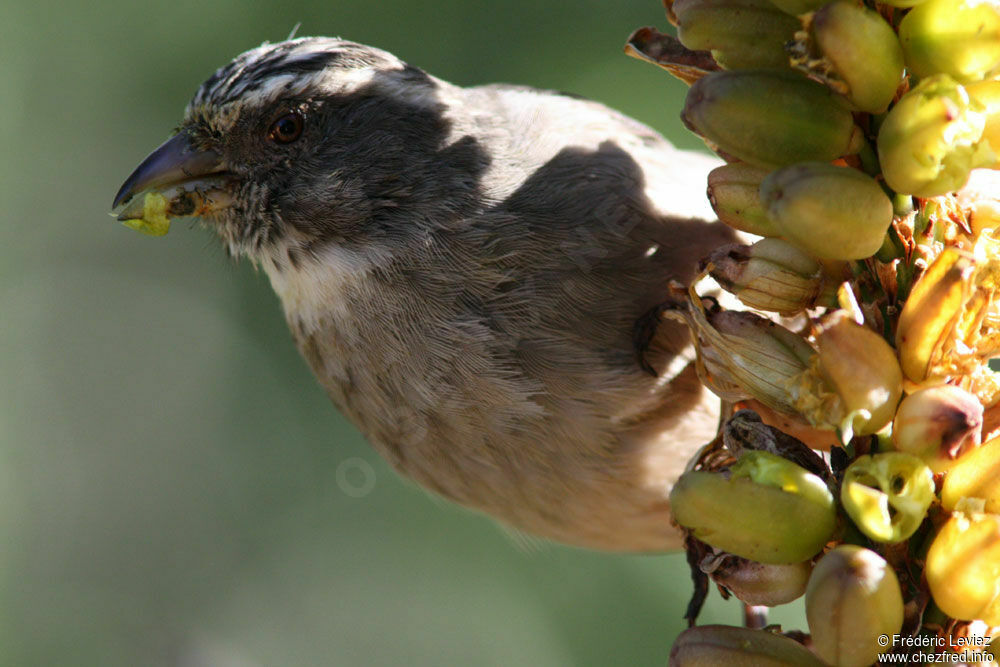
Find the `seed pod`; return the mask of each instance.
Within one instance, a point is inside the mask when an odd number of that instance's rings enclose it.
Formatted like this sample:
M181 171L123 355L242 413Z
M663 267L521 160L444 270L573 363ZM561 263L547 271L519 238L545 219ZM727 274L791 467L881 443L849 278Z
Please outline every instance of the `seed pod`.
M685 321L695 338L699 376L708 388L725 400L735 401L753 397L772 408L784 412L794 412L793 398L789 391L789 382L805 369L814 352L810 345L802 337L771 321L749 312L718 310L706 310L701 300L691 288L682 306L665 310L663 316Z
M791 39L798 27L798 21L778 9L768 0L674 0L672 10L677 19L678 39L688 49L711 51L716 61L726 69L775 68L788 67L788 61L783 44Z
M965 453L950 466L945 476L941 492L941 503L946 510L955 510L963 498L972 498L981 500L984 504L983 511L994 514L1000 514L1000 439L993 439L979 447Z
M938 607L949 616L961 620L981 620L991 626L1000 625L1000 515L955 511L935 537L927 554L924 572L933 598Z
M742 70L714 72L698 80L688 91L682 118L687 127L702 136L725 153L760 167L772 168L809 160L827 161L858 152L864 144L862 132L854 123L852 114L828 88L791 71Z
M765 238L749 246L733 244L718 248L707 258L706 263L711 267L710 274L723 288L737 296L748 307L789 315L799 312L813 305L823 290L824 280L820 264L794 246L782 240Z
M908 69L918 77L928 77L942 72L963 83L977 81L991 75L1000 68L1000 9L996 2L979 0L928 0L906 14L899 26L899 36Z
M825 5L814 13L803 18L804 30L796 34L796 40L791 47L793 65L821 81L846 97L857 109L873 113L881 113L887 109L903 76L903 53L892 27L876 12L852 2L841 0Z
M804 594L812 566L810 560L789 564L766 564L731 555L727 555L722 563L709 573L714 582L725 587L737 598L745 604L752 605L775 606L788 603L800 597Z
M879 250L893 216L892 203L877 183L867 175L855 169L816 162L806 162L772 172L761 184L760 196L771 220L782 236L819 258L844 260L867 258Z
M893 442L896 449L920 457L934 469L939 470L948 466L964 448L980 445L984 407L976 396L961 388L950 385L940 385L919 390L905 397L900 404L893 422Z
M972 101L964 87L944 74L925 79L901 98L889 112L879 130L877 145L882 171L888 185L897 192L922 197L933 197L960 189L967 179L971 169L991 164L996 159L988 142L981 141L986 121L981 105Z
M797 465L767 452L753 451L745 454L732 469L729 480L719 473L692 471L684 473L671 491L670 501L674 519L701 541L719 549L760 563L781 564L796 563L809 559L822 549L833 533L836 523L836 512L832 494L820 478Z
M711 350L705 356L706 363L721 362L727 372L747 394L775 408L789 411L791 398L787 385L788 381L805 368L809 358L813 355L813 350L802 337L766 319L748 312L718 311L709 315L708 321L724 342L713 344ZM716 369L720 363L713 363Z
M720 625L704 625L687 629L678 636L671 649L669 663L671 667L715 667L720 664L735 667L824 667L824 663L799 643L785 636L767 631Z
M854 415L853 426L856 434L865 435L877 432L891 421L902 393L902 376L894 351L881 336L853 321L845 311L837 311L824 320L816 335L820 366L830 383L843 402L848 417Z
M969 296L975 268L973 258L955 248L946 248L934 261L914 287L901 312L897 323L896 344L898 350L901 369L909 380L919 383L927 379L931 372L932 363L940 354L942 347L947 343L964 311L965 303Z
M935 496L935 487L931 470L918 457L898 452L888 452L857 458L845 471L840 497L844 509L862 532L874 541L895 543L909 538L923 522L929 507Z
M779 235L769 218L759 196L759 186L770 171L741 162L735 162L715 168L708 174L708 198L716 214L722 222L738 230L762 236L774 236Z
M855 434L866 435L878 432L891 421L902 393L902 375L893 349L877 334L853 321L847 311L839 310L827 316L819 328L816 337L818 353L810 367L795 380L792 387L796 409L815 426L841 429L845 441Z
M815 652L825 661L839 667L866 666L876 662L881 652L892 648L879 646L880 635L894 636L902 627L904 609L899 583L892 569L881 556L874 552L854 545L840 545L825 555L814 568L806 591L806 614Z

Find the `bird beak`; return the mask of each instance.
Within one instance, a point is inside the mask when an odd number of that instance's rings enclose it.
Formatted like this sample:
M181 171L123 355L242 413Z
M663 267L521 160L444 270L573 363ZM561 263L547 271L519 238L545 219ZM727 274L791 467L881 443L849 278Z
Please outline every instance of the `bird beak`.
M113 202L113 209L119 221L142 220L144 213L143 197L135 196L142 193L156 192L167 200L165 213L168 218L186 216L205 217L232 204L232 177L225 170L219 155L215 151L195 149L188 133L182 131L161 145L140 164L120 188Z

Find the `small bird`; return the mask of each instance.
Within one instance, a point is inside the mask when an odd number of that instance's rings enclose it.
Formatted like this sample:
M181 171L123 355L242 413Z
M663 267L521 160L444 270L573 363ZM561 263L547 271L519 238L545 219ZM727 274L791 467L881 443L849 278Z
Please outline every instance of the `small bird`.
M639 351L636 332L667 297L669 280L691 281L698 260L733 234L717 222L704 194L706 173L719 162L709 156L677 150L651 128L597 103L565 94L509 85L455 87L378 49L339 39L314 37L263 45L240 55L206 80L195 93L175 134L143 161L114 197L120 220L134 218L145 192L165 196L167 217L195 216L217 233L232 256L244 256L264 271L279 296L295 343L331 399L396 470L439 495L492 516L511 528L560 542L612 551L662 551L680 546L680 533L670 523L669 490L693 453L715 435L720 403L699 384L689 335L682 325L662 321Z

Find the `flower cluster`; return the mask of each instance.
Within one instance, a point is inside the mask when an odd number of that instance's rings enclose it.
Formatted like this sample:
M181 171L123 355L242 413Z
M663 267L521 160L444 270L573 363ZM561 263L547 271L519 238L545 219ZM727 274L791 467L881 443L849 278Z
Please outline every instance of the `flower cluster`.
M719 248L702 262L703 272L748 308L729 311L691 286L676 285L662 315L685 322L693 333L701 380L728 404L740 408L679 480L670 497L676 522L685 530L695 571L750 605L775 604L805 595L809 634L706 626L683 633L672 650L672 665L701 664L708 658L867 666L898 644L879 637L948 636L949 642L927 642L928 651L945 651L960 637L1000 626L1000 437L1000 378L988 364L1000 351L1000 177L990 178L1000 164L1000 6L995 0L665 0L677 39L645 27L631 37L626 51L662 66L690 85L681 119L728 163L709 174L708 196L721 221L761 240ZM833 446L827 463L811 448Z

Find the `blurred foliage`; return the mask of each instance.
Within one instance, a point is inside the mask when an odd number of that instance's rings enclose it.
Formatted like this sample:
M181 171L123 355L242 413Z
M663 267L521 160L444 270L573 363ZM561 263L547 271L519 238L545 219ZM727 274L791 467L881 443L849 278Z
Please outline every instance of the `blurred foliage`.
M441 77L462 84L506 81L569 91L600 100L653 125L686 148L699 145L678 122L683 87L661 71L622 56L623 41L635 26L667 23L656 0L485 3L465 0L242 3L233 0L136 3L115 0L63 4L4 0L0 25L0 142L0 502L0 665L229 665L663 664L691 589L682 557L614 556L547 545L523 545L486 520L429 497L391 472L331 406L297 355L265 277L227 259L207 231L178 225L165 239L151 239L123 228L105 215L116 189L141 158L167 136L197 84L234 55L265 40L279 41L299 22L299 34L338 35L380 46ZM703 620L736 623L740 608L714 597ZM800 607L771 615L798 625Z

